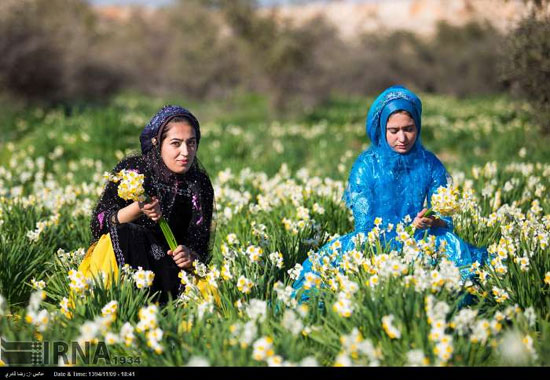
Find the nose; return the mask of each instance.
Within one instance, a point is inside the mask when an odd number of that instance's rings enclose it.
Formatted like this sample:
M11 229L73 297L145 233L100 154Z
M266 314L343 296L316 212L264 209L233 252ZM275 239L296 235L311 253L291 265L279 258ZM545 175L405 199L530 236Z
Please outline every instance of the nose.
M180 146L180 154L185 157L187 157L189 152L187 145L188 144L182 143Z
M398 133L398 140L400 143L404 143L406 140L406 136L404 131L400 130Z

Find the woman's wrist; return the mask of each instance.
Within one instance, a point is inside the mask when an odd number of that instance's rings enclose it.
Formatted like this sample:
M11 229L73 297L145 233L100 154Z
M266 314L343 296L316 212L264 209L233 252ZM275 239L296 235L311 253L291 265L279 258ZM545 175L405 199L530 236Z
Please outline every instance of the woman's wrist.
M130 206L134 207L137 211L137 213L138 217L144 215L144 213L142 208L144 203L138 201L134 201Z
M143 213L139 206L138 202L134 201L134 202L127 206L117 211L118 224L127 223L131 222L135 220L140 217Z
M447 223L442 219L438 218L434 220L434 227L439 227L443 228L447 227Z

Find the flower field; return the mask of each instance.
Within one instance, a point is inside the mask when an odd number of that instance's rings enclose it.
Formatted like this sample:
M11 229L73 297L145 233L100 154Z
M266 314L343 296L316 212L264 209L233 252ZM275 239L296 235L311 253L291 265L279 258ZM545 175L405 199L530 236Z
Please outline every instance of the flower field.
M424 146L438 155L453 177L457 206L453 210L454 231L467 242L489 248L489 264L468 269L476 276L466 281L429 236L418 244L404 236L405 250L393 252L382 243L386 227L405 231L408 223L387 227L382 219L374 230L359 236L367 248L345 252L337 268L327 263L305 281L312 295L307 303L298 304L290 286L301 270L301 263L331 238L353 231L353 217L341 200L351 164L368 143L363 122L371 99L356 99L309 111L305 116L264 122L250 110L214 111L205 106L194 112L202 122L202 136L198 154L214 184L216 208L213 259L209 266L197 265L195 277L182 272L181 279L187 289L183 297L162 306L154 304L148 291L153 273L124 267L110 287L100 278L87 282L77 270L90 242L89 217L105 183L104 173L110 171L122 156L139 148L139 132L163 101L119 96L107 107L78 109L70 115L60 110L35 110L3 120L0 155L0 335L10 341L66 341L94 350L104 341L112 360L98 365L327 366L377 365L388 366L423 366L550 365L550 161L549 138L538 135L523 106L504 98L460 99L425 95L422 134ZM47 362L54 365L87 364L81 361L70 362L50 351ZM77 346L69 346L69 358ZM210 284L206 290L197 281Z

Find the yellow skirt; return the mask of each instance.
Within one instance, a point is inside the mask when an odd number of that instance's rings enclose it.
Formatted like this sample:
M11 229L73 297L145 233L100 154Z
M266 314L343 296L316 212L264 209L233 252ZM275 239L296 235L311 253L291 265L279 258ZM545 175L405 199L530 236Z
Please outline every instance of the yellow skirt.
M100 276L104 276L105 280L105 286L109 288L114 278L118 278L119 269L117 263L109 234L105 234L100 237L100 239L89 248L85 256L78 269L86 278L91 279L92 277L101 278Z
M118 278L119 269L117 263L109 234L103 234L100 239L89 248L82 261L78 269L86 278L91 279L94 277L99 279L103 275L105 279L105 287L109 288L113 282L113 278ZM221 305L221 301L218 290L210 285L205 279L199 279L197 285L201 294L205 299L212 295L217 305Z
M218 289L210 285L206 279L199 279L197 283L197 286L203 298L208 299L210 295L214 300L218 306L221 306L221 301Z

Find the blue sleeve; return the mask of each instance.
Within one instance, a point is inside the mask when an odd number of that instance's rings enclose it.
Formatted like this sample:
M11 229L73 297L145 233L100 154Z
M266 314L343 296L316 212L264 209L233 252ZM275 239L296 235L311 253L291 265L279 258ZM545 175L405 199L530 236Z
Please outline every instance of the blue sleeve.
M347 186L346 187L343 198L347 206L353 213L355 225L355 231L368 231L372 229L375 216L373 214L371 201L372 199L372 192L370 186L370 181L371 176L369 174L372 170L370 160L362 153L355 162L351 170Z
M444 166L438 158L434 155L432 155L432 163L431 182L430 187L428 193L428 198L427 200L428 208L431 208L431 199L432 195L436 192L438 188L442 186L446 186L452 182L452 178L448 173ZM452 217L442 217L440 218L446 222L448 228L452 230L453 228L453 224Z

